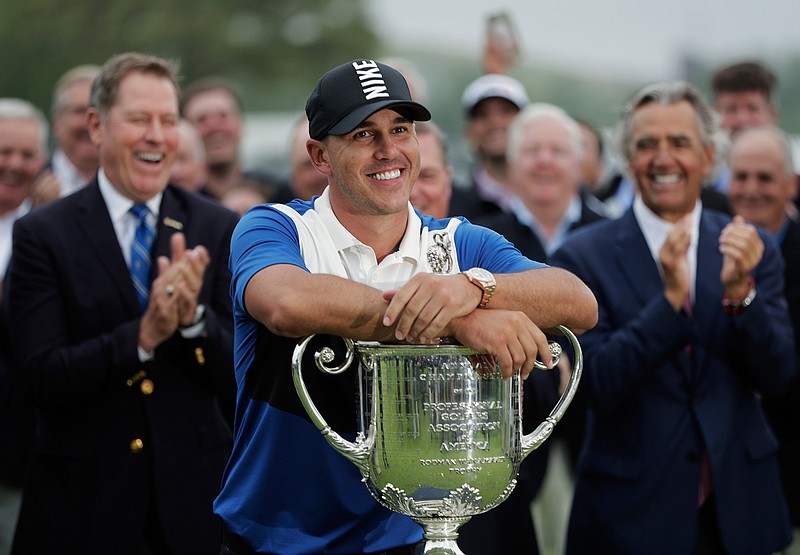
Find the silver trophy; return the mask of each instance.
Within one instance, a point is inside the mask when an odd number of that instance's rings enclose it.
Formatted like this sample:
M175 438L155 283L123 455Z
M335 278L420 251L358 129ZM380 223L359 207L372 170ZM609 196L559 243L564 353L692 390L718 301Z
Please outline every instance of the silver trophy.
M354 442L349 441L330 428L310 397L302 376L302 363L304 352L313 335L296 347L293 359L293 374L296 390L308 415L333 448L357 466L371 494L383 505L393 511L407 515L423 527L425 541L423 553L427 555L464 555L457 545L458 528L474 515L488 511L503 502L514 490L521 461L549 437L576 393L582 370L582 351L575 335L562 325L559 329L569 340L573 349L573 364L568 386L547 418L530 434L523 435L521 382L518 371L512 378L504 379L493 357L459 345L408 345L344 340L347 350L344 361L333 368L334 352L327 346L314 353L315 366L327 374L343 373L357 355L359 364L359 431ZM561 356L561 345L552 340L549 347L555 363ZM537 362L537 369L546 370L545 366Z

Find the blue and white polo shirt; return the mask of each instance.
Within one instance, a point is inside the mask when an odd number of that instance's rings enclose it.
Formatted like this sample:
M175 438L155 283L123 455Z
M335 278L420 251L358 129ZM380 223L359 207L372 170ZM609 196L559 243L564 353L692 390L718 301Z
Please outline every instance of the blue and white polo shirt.
M409 518L386 509L372 498L356 467L333 449L307 417L294 388L290 362L298 339L275 336L246 312L243 300L248 281L263 268L276 264L292 264L313 273L332 274L383 290L398 288L419 272L454 274L477 265L494 273L508 273L546 266L528 259L499 234L459 218L436 219L420 215L409 205L408 226L397 250L378 263L371 248L357 240L335 218L327 191L311 201L293 201L287 204L262 205L248 211L233 233L230 261L235 326L234 353L238 392L233 450L214 509L229 530L247 541L257 552L285 555L346 554L378 552L415 543L422 538L422 529ZM314 401L331 428L352 441L358 428L354 371L348 371L334 377L320 372L304 372L304 380ZM337 343L333 337L315 336L319 344Z

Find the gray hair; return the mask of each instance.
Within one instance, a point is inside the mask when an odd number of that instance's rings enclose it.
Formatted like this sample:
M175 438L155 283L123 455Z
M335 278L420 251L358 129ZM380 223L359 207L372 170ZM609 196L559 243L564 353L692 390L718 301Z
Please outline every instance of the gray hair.
M0 98L0 121L7 120L25 120L34 122L37 126L39 131L42 156L47 156L47 146L49 125L47 120L41 111L28 101L16 98Z
M533 103L522 109L514 119L508 130L508 138L506 156L508 161L513 161L518 157L522 135L525 129L530 125L541 120L548 119L555 120L563 125L569 134L574 153L579 160L583 157L583 146L581 130L576 120L560 107L546 103Z
M795 174L793 147L792 140L788 134L777 126L771 125L766 125L762 126L750 127L744 129L737 135L732 144L729 154L729 159L733 153L738 142L749 135L766 134L775 138L779 143L781 147L783 156L783 170L786 177L793 177Z
M55 117L59 115L63 109L63 97L66 90L74 84L82 82L87 82L91 83L101 72L101 66L87 64L74 67L63 74L56 83L53 92L51 111L51 115Z
M640 108L651 103L656 103L666 106L683 101L690 102L697 115L698 127L703 145L716 147L716 137L718 128L717 117L696 88L687 82L681 81L673 82L665 82L648 85L638 91L623 108L622 118L617 129L617 137L619 152L629 159L631 154L630 149L630 144L632 132L632 121L634 113Z

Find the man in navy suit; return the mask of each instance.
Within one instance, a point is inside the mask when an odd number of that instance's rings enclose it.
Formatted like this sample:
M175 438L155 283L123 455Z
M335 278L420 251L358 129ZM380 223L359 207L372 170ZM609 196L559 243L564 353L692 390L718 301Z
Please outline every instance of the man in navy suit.
M732 208L751 222L762 227L771 234L779 245L785 261L785 291L795 334L795 348L800 347L800 229L794 203L798 188L798 181L793 161L791 138L779 128L767 125L747 128L737 134L729 152L730 181L728 192ZM800 425L800 381L796 375L789 389L783 396L764 398L764 404L768 420L780 443L778 457L784 490L794 531L792 547L787 553L800 553L800 435L797 430Z
M511 242L528 258L545 262L569 234L580 227L605 218L603 214L592 208L590 198L602 206L594 197L581 195L581 177L582 137L578 123L559 107L544 103L534 103L523 108L513 120L508 130L507 152L509 189L514 195L509 212L500 211L477 218L474 222L498 232ZM460 529L461 544L485 555L523 552L529 555L539 555L537 535L531 515L530 505L538 494L543 483L550 454L551 439L536 450L521 463L517 486L507 500L496 509L474 517ZM524 385L524 431L528 433L546 418L558 399L559 373L533 373ZM556 434L562 431L564 422L583 422L583 411L580 396L576 396L556 430Z
M783 261L773 240L739 216L733 218L703 208L698 199L704 176L713 168L715 119L693 86L680 82L646 86L634 96L624 111L620 137L638 192L632 206L621 218L595 224L575 232L551 258L551 263L568 268L584 280L599 300L599 324L583 336L586 370L581 384L589 406L587 434L579 462L566 553L665 554L719 553L748 555L773 553L790 543L790 527L776 460L777 442L765 419L760 397L784 391L796 371L791 322L783 292Z
M33 211L16 222L8 292L12 343L16 360L40 415L40 433L31 463L12 553L217 554L219 549L219 532L211 508L229 452L232 435L223 411L235 394L232 367L232 320L227 265L230 237L238 217L217 204L167 184L177 149L178 89L173 66L159 58L129 52L109 59L93 83L88 119L91 138L99 147L101 167L95 179L79 192ZM140 257L152 259L148 276L136 276L143 286L138 296L129 265ZM151 225L152 247L132 254L132 246L144 245L138 226ZM142 224L130 210L136 205L147 207Z

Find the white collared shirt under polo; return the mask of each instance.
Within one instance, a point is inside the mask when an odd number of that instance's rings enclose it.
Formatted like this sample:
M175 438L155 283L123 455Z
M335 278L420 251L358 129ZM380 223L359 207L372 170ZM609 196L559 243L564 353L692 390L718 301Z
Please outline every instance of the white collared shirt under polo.
M428 259L428 251L441 245L446 251L451 263L446 270L438 273L453 274L467 268L460 265L453 238L457 227L464 222L460 219L440 220L445 224L443 229L436 228L432 229L424 225L416 211L408 204L408 224L397 251L388 255L379 264L373 249L355 238L336 218L330 203L329 192L327 188L313 203L313 209L300 212L288 205L275 204L272 208L281 212L290 218L296 226L304 265L312 273L332 274L383 290L395 289L401 286L417 273L433 271Z

